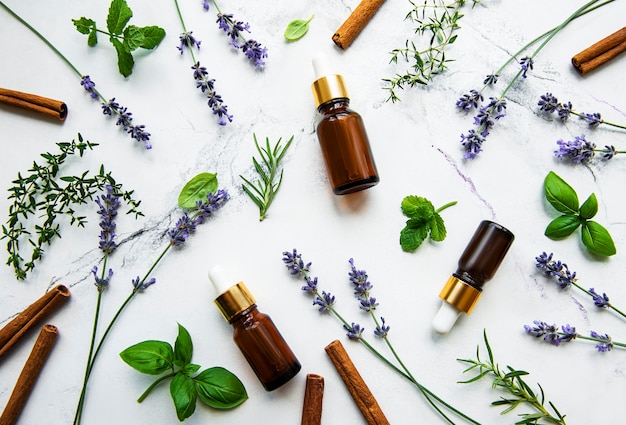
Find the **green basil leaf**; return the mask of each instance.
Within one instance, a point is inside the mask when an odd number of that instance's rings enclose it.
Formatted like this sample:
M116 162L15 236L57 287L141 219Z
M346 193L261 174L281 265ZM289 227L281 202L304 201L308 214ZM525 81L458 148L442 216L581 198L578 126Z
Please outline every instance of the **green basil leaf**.
M200 368L200 365L194 364L187 364L183 366L182 371L185 375L190 376L197 372Z
M209 193L214 193L217 189L218 186L217 175L213 173L204 172L197 175L187 182L181 191L178 198L178 204L180 207L190 209L195 207L197 201L204 201Z
M174 349L174 361L181 365L183 367L191 362L193 351L193 345L192 340L189 333L182 325L178 324L178 335L175 342Z
M298 19L291 21L286 28L284 34L285 39L290 42L298 40L304 36L308 31L310 22L314 16L313 14L308 20Z
M140 28L134 25L130 25L124 29L123 33L124 37L123 42L128 51L133 51L140 47L144 41L144 37L143 32Z
M568 236L572 234L581 224L581 219L577 215L573 215L567 214L556 218L548 225L544 233L548 238L553 239L560 239Z
M430 236L433 241L441 242L445 239L447 233L443 218L437 213L434 213L433 217L430 222Z
M166 33L164 29L157 26L146 26L141 28L143 36L143 41L140 47L147 49L153 49L158 46L163 39L165 37Z
M197 393L194 381L189 377L181 373L175 375L170 384L170 393L176 409L177 416L179 421L183 421L194 413L196 407Z
M544 180L544 190L545 196L549 203L558 211L565 214L578 213L579 205L578 197L574 189L555 173L551 171Z
M411 195L404 198L401 204L401 208L404 215L410 218L420 218L426 220L430 220L434 213L435 209L433 205L428 199L421 197Z
M587 199L580 207L579 214L582 218L587 220L593 218L597 214L598 210L598 205L597 198L593 192Z
M407 223L406 227L401 230L400 237L400 244L404 252L408 252L416 250L422 243L428 235L430 228L430 221L425 222L413 219L409 219Z
M79 18L81 19L72 19L72 21L78 32L85 35L90 33L93 27L94 29L95 27L95 21L91 19L83 17Z
M152 375L158 375L172 368L173 360L173 349L169 343L161 341L147 340L129 347L120 353L122 360L139 372Z
M602 256L611 256L616 254L616 248L613 240L607 229L595 221L588 221L583 225L582 232L582 243L593 253Z
M249 398L242 382L233 374L224 368L218 367L213 367L203 371L193 379L195 383L198 395L201 401L211 407L219 409L230 409L239 405Z
M116 50L118 59L118 70L125 78L132 74L132 69L134 65L134 60L130 52L124 44L118 40L110 36L110 41L114 46Z
M125 0L113 0L110 5L106 22L109 33L116 35L120 35L128 22L133 15L131 10L128 6Z

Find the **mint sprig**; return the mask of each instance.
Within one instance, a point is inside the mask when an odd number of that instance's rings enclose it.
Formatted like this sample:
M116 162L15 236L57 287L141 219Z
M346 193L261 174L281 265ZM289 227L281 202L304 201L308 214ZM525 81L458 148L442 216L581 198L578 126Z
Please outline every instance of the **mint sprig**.
M444 240L447 234L446 228L443 219L439 213L445 209L456 204L456 201L449 202L436 210L432 204L427 198L411 195L404 198L401 204L402 213L410 219L406 223L400 234L400 245L405 252L415 251L430 234L431 240L439 242Z
M183 421L195 412L196 403L198 399L208 406L218 409L232 409L247 400L248 396L244 386L236 376L222 367L214 367L206 369L194 376L201 366L192 363L193 347L191 336L185 328L179 324L177 337L173 349L170 343L156 340L147 340L129 347L120 353L122 360L139 372L151 375L160 375L169 372L152 383L137 401L142 402L157 385L166 380L170 379L170 392L179 421Z
M79 19L71 19L77 31L88 36L87 43L91 48L98 43L97 34L102 33L109 36L109 40L116 50L118 61L118 68L120 73L125 77L131 76L134 63L132 52L139 48L151 50L158 46L165 35L165 30L157 26L150 26L140 27L127 24L133 15L132 11L125 0L113 0L110 5L106 21L107 31L102 30L97 28L96 23L93 19L82 17Z
M611 256L616 254L616 248L613 240L608 230L598 223L591 220L598 212L598 202L594 192L580 205L577 193L571 186L555 173L551 171L544 180L544 192L546 200L561 214L549 223L545 231L547 237L554 240L562 239L569 236L581 226L581 238L584 245L590 252L600 256Z

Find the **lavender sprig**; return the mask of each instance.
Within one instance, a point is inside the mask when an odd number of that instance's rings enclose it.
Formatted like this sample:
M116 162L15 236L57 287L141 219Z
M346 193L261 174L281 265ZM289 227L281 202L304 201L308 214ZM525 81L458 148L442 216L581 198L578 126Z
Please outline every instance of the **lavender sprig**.
M533 320L534 326L527 325L523 326L527 334L540 338L549 343L556 346L572 341L576 339L591 341L596 343L595 347L598 352L606 352L611 351L614 347L626 348L626 344L614 341L608 334L603 334L593 331L590 332L590 336L585 336L578 333L575 327L568 324L560 327L556 325L550 325L543 321Z
M101 100L103 107L107 103L105 97L95 88L95 84L88 75L82 73L62 54L60 50L55 47L51 42L32 26L8 7L0 0L0 6L4 8L5 10L37 36L43 42L52 49L54 53L68 65L81 79L80 83L93 99L97 99ZM149 143L150 133L146 132L144 125L132 126L131 122L132 120L131 115L124 107L122 112L126 113L127 125L122 126L125 132L138 141L143 142L146 149L151 149L152 145ZM103 110L104 115L111 115L111 112L118 114L118 109L110 109L110 114ZM121 124L118 119L117 125ZM114 98L109 102L112 102L116 99Z
M183 30L179 37L180 44L177 48L182 56L186 48L189 51L193 64L191 68L193 71L193 77L196 82L196 86L208 99L207 103L215 116L217 116L219 125L224 126L233 120L233 116L228 113L228 109L221 96L215 91L215 79L210 79L206 67L200 65L200 62L196 59L193 48L195 46L199 51L201 42L192 35L192 31L187 31L181 11L179 7L178 0L174 0L179 19Z
M576 276L576 271L572 272L567 265L558 260L553 260L553 253L548 254L545 252L535 258L537 268L543 269L546 275L556 278L561 289L568 289L573 286L592 298L595 305L599 308L606 308L614 311L626 319L626 314L609 302L609 297L604 293L600 296L593 287L587 290L578 284L578 280Z
M267 48L255 40L251 39L246 39L243 35L244 32L250 33L250 25L246 22L235 20L232 14L223 14L220 9L216 1L211 0L218 13L216 22L219 28L223 30L230 39L230 44L235 48L241 50L254 66L260 68L265 65L264 59L268 57ZM203 7L207 12L209 9L209 1L203 0Z
M508 59L497 71L486 76L481 90L473 90L461 96L456 102L457 108L467 113L475 108L479 110L478 114L474 117L474 128L461 135L460 143L465 149L464 159L474 159L483 150L482 146L496 121L505 116L506 95L520 77L527 78L529 71L533 70L535 58L551 39L573 20L615 0L606 0L599 4L600 0L591 0L568 17L559 25L545 32L525 45ZM514 60L518 62L519 69L498 97L491 97L488 105L482 106L483 92L486 88L496 84L502 71ZM524 52L543 39L542 43L529 55L522 56Z
M582 120L586 121L590 128L596 128L602 124L622 129L626 129L626 125L623 125L607 121L602 118L600 113L592 113L578 112L574 110L571 102L562 103L550 92L540 96L538 103L540 110L549 114L556 112L560 120L563 122L567 121L570 115L578 116Z
M184 212L173 228L167 231L169 242L150 267L143 277L138 276L131 280L132 285L132 289L129 295L123 302L114 315L100 339L86 368L84 381L73 424L76 425L80 424L85 402L85 393L88 381L102 346L123 311L138 293L142 292L157 281L151 274L167 253L174 246L179 247L183 244L195 230L197 226L203 223L219 209L225 204L228 199L228 193L223 190L218 190L214 193L209 193L205 200L197 201L195 207L189 211Z
M602 154L602 158L605 160L609 160L619 153L626 153L626 151L619 151L612 145L605 145L604 149L598 149L594 143L586 139L584 134L580 136L575 136L573 141L558 140L557 143L558 149L554 151L555 157L559 159L568 159L575 163L586 163L597 154Z
M292 251L284 251L282 261L292 276L303 279L305 283L300 289L306 293L314 297L313 305L317 307L320 313L329 313L340 321L348 337L361 343L373 354L384 363L401 376L405 378L418 388L429 404L437 411L447 423L455 424L443 410L453 413L469 423L476 424L480 423L455 408L440 398L417 381L402 361L392 345L388 335L390 328L386 323L385 319L381 317L379 322L373 311L378 307L377 300L369 295L373 286L368 279L367 273L363 270L356 270L353 259L349 260L350 266L349 279L352 284L361 309L367 312L371 317L376 325L374 335L383 339L390 350L394 358L388 358L370 344L364 334L365 329L359 323L346 321L335 307L336 299L331 293L321 290L318 286L318 278L310 275L311 262L305 263L300 253L294 248Z

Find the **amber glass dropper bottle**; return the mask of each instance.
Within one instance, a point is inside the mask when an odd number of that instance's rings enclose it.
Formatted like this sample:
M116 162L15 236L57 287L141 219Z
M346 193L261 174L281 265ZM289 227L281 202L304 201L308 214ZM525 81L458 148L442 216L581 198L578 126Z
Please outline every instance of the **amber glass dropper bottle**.
M328 67L323 56L317 56L312 60L316 78L312 85L312 89L318 113L317 120L317 135L324 158L332 189L335 194L342 195L360 191L376 185L380 180L372 154L368 138L363 121L360 115L349 108L350 100L342 76L328 72Z
M283 385L297 374L302 367L269 316L258 311L256 301L243 282L238 282L228 277L225 270L220 266L215 266L209 272L209 278L220 295L214 301L225 319L234 329L233 339L245 357L266 390L271 391Z

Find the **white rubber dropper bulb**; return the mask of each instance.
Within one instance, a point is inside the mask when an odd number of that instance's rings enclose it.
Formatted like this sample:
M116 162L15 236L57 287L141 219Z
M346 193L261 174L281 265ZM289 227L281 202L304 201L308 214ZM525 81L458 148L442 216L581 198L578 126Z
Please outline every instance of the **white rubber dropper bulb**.
M435 316L432 323L433 328L437 333L444 334L448 333L451 330L461 313L457 308L446 302L442 300L441 306L439 310Z
M220 265L216 265L211 268L208 273L208 277L211 282L215 288L218 294L222 294L238 282L238 281L233 278L224 267Z
M323 53L318 53L313 57L312 62L316 80L327 75L336 74L332 70L327 58Z

